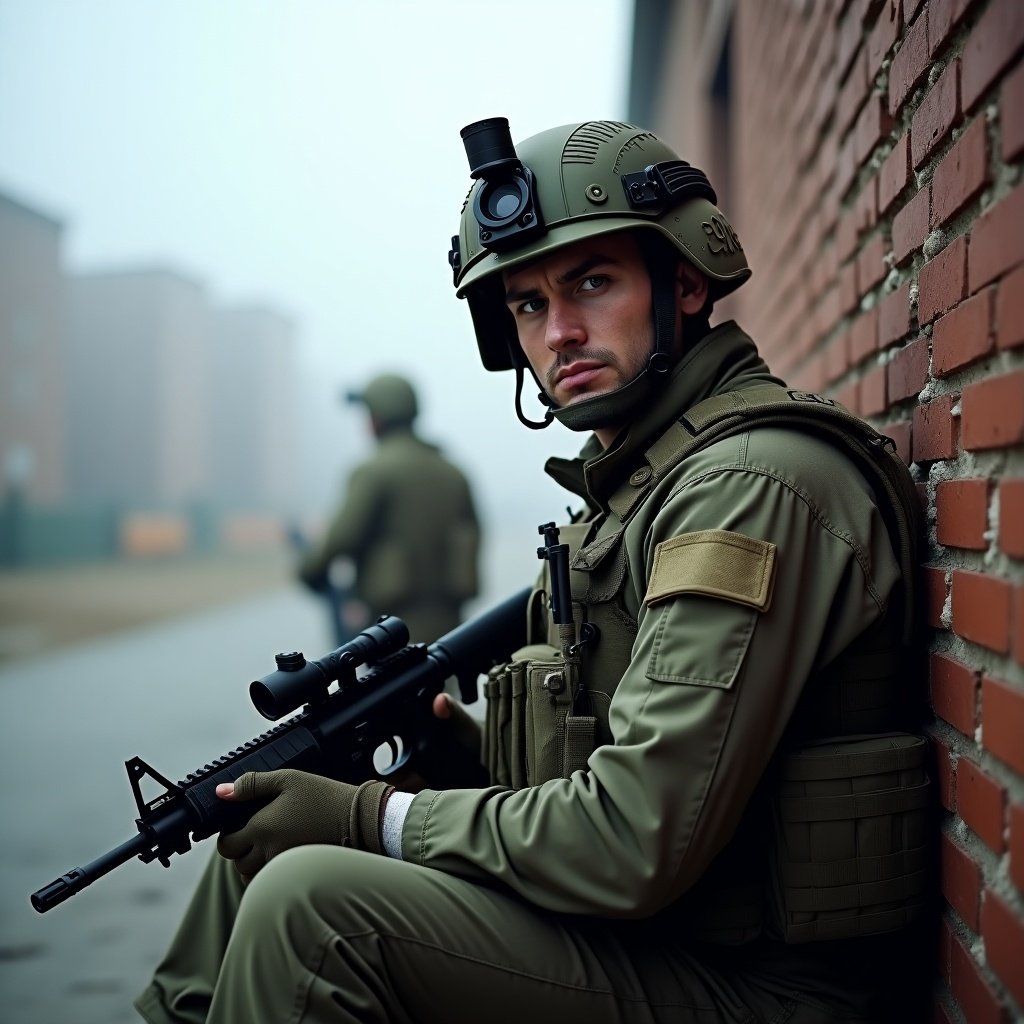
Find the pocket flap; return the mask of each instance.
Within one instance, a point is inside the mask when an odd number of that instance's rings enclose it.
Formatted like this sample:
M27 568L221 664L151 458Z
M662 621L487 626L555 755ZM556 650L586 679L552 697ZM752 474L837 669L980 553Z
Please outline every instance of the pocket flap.
M709 530L685 534L661 543L656 547L652 572L644 601L649 606L681 594L693 593L722 598L763 611L770 605L777 545L730 531Z

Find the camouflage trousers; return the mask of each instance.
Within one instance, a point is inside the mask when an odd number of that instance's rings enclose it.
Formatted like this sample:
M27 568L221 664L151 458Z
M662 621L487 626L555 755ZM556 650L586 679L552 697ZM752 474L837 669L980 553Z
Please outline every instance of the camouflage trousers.
M342 1022L412 1024L556 1022L560 1024L630 1022L692 1024L757 1021L796 1024L863 1020L787 994L783 986L712 968L663 931L643 921L609 921L550 914L503 892L410 864L349 849L311 845L280 854L245 888L229 863L213 856L166 956L135 1006L149 1024L338 1024Z

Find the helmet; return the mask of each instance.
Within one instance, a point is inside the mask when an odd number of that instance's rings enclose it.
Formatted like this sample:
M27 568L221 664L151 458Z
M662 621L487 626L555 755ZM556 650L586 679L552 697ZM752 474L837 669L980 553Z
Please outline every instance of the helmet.
M450 257L457 295L468 299L482 362L487 370L521 369L526 365L501 288L501 272L583 239L621 230L643 228L663 238L709 279L709 298L714 302L748 280L751 273L737 236L716 204L715 194L704 173L688 164L650 131L619 121L590 121L553 128L528 138L516 148L512 145L506 118L494 118L468 125L462 132L473 178L477 178L463 206L459 236L453 236Z
M349 402L364 404L374 419L383 426L410 425L417 416L418 410L416 395L410 383L403 377L393 374L382 374L369 381L361 392L353 391L348 392L346 397Z

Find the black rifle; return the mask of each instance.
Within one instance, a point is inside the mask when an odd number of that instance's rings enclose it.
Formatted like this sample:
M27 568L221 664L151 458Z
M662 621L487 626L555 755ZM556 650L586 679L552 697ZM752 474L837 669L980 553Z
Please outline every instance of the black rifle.
M298 711L276 726L173 784L136 756L125 763L138 808L138 835L84 866L72 870L30 895L32 906L43 914L133 857L169 866L170 855L187 853L193 841L240 828L265 802L230 803L215 796L216 785L233 781L246 772L294 768L353 783L409 771L429 780L433 788L486 785L486 774L480 762L452 741L431 709L433 699L454 676L465 704L476 700L478 676L525 644L528 588L461 625L429 645L408 643L408 629L400 619L386 615L345 644L316 661L307 661L299 651L276 655L277 670L249 684L250 697L259 713L272 722ZM143 799L139 782L148 775L166 789L150 802ZM391 754L389 765L378 770L373 755L383 746ZM364 664L369 670L358 676L355 670Z

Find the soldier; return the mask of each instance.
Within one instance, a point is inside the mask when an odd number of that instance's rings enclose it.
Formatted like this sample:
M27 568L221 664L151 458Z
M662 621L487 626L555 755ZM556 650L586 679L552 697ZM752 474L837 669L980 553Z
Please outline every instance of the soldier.
M251 774L220 790L226 800L271 799L243 829L218 839L223 860L212 862L170 953L137 1005L149 1021L456 1022L855 1022L919 1019L906 996L922 988L905 974L931 894L929 796L922 738L914 735L917 507L909 474L879 434L828 400L785 388L735 322L709 324L713 304L750 276L743 249L705 178L648 131L618 122L586 122L545 131L514 148L503 118L463 129L475 179L450 256L458 295L467 298L484 367L516 372L516 413L532 427L554 420L590 434L577 460L550 459L547 471L583 502L571 524L542 524L544 568L527 612L532 643L487 676L482 752L491 786L407 794L376 780L356 787L295 772ZM544 418L528 420L519 398L527 372L541 388ZM441 694L434 712L465 730L464 712Z
M409 628L411 642L431 642L460 623L463 605L478 594L479 525L469 484L464 474L435 447L419 438L413 430L419 407L414 389L404 377L384 373L371 380L361 392L349 392L347 400L365 405L377 445L375 453L353 471L347 482L342 503L321 542L305 554L298 569L300 579L313 590L323 591L334 560L349 559L354 566L354 584L349 601L362 609L366 621L352 623L352 608L343 609L352 636L367 624L371 616L385 613L401 617Z

